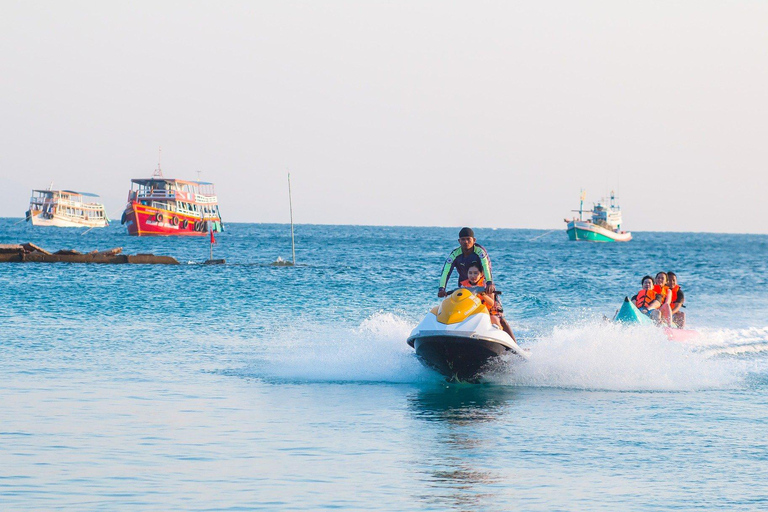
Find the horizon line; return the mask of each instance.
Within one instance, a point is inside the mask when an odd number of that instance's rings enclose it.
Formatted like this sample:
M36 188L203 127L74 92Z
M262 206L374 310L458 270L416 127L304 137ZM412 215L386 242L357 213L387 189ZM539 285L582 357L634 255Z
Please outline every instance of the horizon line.
M427 228L452 229L460 226L421 225L391 224L349 224L327 223L292 223L296 226L324 226L347 227L367 227L390 228ZM731 235L747 235L768 236L768 233L715 231L677 231L655 230L633 230L627 232L635 233L706 234ZM563 230L565 233L565 228L557 228L501 227L473 226L472 229L495 230L518 230L541 231L549 231L553 232ZM269 225L281 225L290 226L290 222L262 222L222 221L223 224L246 224ZM24 219L24 217L0 217L0 220L5 219L18 221Z

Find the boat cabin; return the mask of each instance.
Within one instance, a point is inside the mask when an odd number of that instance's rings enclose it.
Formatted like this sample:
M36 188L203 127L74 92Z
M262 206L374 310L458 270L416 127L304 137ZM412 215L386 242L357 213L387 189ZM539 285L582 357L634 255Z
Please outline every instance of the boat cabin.
M606 206L601 200L594 205L592 213L592 223L596 224L617 232L621 231L622 215L620 207L615 204L615 194L611 191L610 204Z

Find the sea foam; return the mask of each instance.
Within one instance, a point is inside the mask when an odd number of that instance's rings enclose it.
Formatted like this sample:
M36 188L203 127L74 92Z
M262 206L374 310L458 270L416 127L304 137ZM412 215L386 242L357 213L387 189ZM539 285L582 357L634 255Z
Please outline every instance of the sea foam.
M301 325L302 329L289 328L280 332L268 343L257 373L264 378L297 381L384 382L414 382L426 380L435 380L436 376L421 366L406 340L413 327L411 323L396 314L388 313L377 313L365 319L356 327L341 327L329 325Z
M653 326L630 326L598 321L556 327L552 331L538 336L530 343L531 357L525 364L512 364L508 369L491 377L494 382L526 386L618 390L689 390L731 387L742 379L741 366L725 360L714 358L698 350L696 344L669 341L663 331Z
M721 331L705 331L694 341L682 343L668 340L663 331L652 326L629 326L599 321L588 321L559 327L529 337L520 345L530 350L530 359L524 362L515 357L506 358L485 380L494 385L635 391L712 389L733 387L739 384L750 370L750 364L720 355L739 350L732 337ZM421 365L405 341L415 324L394 313L380 312L365 319L356 327L342 327L320 324L284 329L267 342L252 370L260 378L294 381L381 382L405 383L440 381L441 377ZM748 336L750 352L768 351L768 332L757 331Z

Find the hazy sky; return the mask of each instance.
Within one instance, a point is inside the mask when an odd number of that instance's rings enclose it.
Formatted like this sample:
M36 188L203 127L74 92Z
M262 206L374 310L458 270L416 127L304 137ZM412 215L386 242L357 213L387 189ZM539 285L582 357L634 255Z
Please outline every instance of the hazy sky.
M161 145L164 176L215 181L224 221L288 222L285 169L291 169L296 222L310 223L562 228L584 186L590 201L617 188L627 230L712 231L768 233L768 1L501 1L497 2L395 1L38 2L0 0L0 216L23 216L32 188L58 187L100 193L110 215L119 220L131 178L150 176Z

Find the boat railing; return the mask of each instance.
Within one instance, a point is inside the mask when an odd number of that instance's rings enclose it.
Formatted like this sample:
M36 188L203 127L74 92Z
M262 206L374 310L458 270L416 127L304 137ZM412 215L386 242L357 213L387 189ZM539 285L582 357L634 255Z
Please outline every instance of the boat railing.
M148 206L173 213L183 214L199 218L202 218L202 213L191 209L183 208L178 205L182 203L175 203L175 206L167 203L159 202L151 202Z
M58 216L73 218L77 218L89 220L97 220L104 219L106 216L104 210L95 210L87 211L80 209L74 209L69 211L65 208L58 208L54 213Z
M217 203L217 196L207 196L199 194L195 194L195 202L202 204L212 204Z
M184 208L177 208L178 213L180 213L200 218L201 216L200 212L196 212L196 211Z
M150 200L157 199L175 199L175 193L176 192L172 191L154 189L149 192L142 192L140 191L137 195L137 199L146 199Z
M72 207L77 208L99 210L104 210L104 206L99 203L87 203L63 200L58 202L59 205L63 205Z
M148 193L146 192L139 192L135 200L185 200L187 199L178 197L174 191L154 190ZM217 196L208 196L196 193L194 195L194 202L201 204L213 204L217 203Z
M104 210L103 204L98 203L86 203L64 199L54 199L46 198L42 200L39 198L32 197L30 201L30 205L53 206L60 206L92 210Z
M175 212L179 208L174 208L173 205L165 202L161 202L153 201L148 205L154 208L159 209Z
M32 196L30 199L30 205L36 204L43 205L48 205L53 204L57 201L51 198L41 197Z

